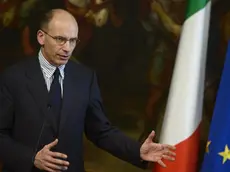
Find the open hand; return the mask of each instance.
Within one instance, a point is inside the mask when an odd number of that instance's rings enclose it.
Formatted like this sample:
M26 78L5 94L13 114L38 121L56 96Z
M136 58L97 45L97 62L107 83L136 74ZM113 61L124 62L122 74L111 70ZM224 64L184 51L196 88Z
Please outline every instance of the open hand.
M52 148L57 145L58 141L58 139L57 139L51 143L47 145L36 154L34 164L38 169L50 172L60 172L63 170L67 170L69 165L69 162L61 159L67 159L67 155L58 152L54 152L50 151L51 149Z
M150 162L156 162L162 166L165 167L167 166L163 163L162 159L170 160L171 161L175 160L175 152L173 152L173 150L177 149L173 146L165 144L155 143L152 141L155 135L155 133L153 130L148 137L142 145L140 149L140 156L142 159L143 160Z

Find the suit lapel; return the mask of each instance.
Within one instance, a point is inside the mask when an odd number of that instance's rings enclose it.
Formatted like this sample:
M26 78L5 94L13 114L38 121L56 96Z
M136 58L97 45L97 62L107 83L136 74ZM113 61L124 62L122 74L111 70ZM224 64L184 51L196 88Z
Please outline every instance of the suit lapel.
M79 92L77 91L81 91L81 90L77 81L80 81L80 73L77 69L76 66L71 64L71 62L68 62L65 67L65 76L63 84L63 101L61 114L60 127L60 132L66 124L65 123L68 116L68 115L72 113L70 112L73 106L75 106L74 103L76 103L76 97L79 97Z
M67 117L68 111L69 107L70 109L71 103L71 96L72 98L71 90L74 90L73 77L71 74L71 70L68 62L65 67L65 75L63 85L63 100L61 113L60 124L60 131L61 131L63 126L64 126Z
M40 114L44 117L48 112L47 110L48 100L48 92L46 84L42 73L38 59L35 59L30 62L26 71L26 75L28 79L28 84L27 84L29 92L30 92L37 104L41 112ZM67 63L65 67L65 75L63 85L63 100L61 113L60 122L59 132L62 132L61 131L65 125L66 120L70 110L72 106L74 106L73 102L76 98L78 91L82 90L78 88L79 86L76 81L80 80L81 75L79 71L76 70L75 66L73 66L69 63Z
M40 113L43 117L47 112L48 94L47 86L46 85L45 80L42 73L39 62L37 58L35 58L29 62L29 65L27 66L26 75L28 79L28 84L27 84L29 92L30 92L34 99L36 103L39 107L41 113Z

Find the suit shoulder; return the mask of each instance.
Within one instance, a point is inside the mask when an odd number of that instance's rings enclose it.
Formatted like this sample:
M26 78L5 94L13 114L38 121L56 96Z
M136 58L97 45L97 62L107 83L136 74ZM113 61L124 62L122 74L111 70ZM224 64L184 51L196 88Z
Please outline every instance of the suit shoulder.
M82 73L91 73L91 75L94 71L80 62L78 61L69 60L68 65L73 69L77 71L80 71Z
M23 74L27 66L31 64L30 63L35 59L31 58L33 59L29 59L23 60L10 66L9 66L4 70L3 71L0 76L1 79L8 79L6 80L16 78Z

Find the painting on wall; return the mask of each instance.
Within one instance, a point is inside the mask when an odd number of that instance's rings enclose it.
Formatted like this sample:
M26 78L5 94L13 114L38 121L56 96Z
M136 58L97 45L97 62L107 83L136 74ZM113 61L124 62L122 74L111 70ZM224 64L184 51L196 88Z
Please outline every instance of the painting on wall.
M0 73L9 66L21 60L28 58L36 57L39 47L36 38L36 33L39 27L40 14L45 12L53 8L60 8L68 10L77 19L80 31L79 34L80 44L76 48L72 55L72 59L84 64L97 72L98 77L106 113L113 125L117 126L128 135L141 142L146 138L151 130L155 130L157 134L155 141L158 141L168 95L174 63L186 9L186 0L75 0L0 0ZM227 0L214 0L212 7L211 23L209 33L208 55L207 58L203 121L202 126L200 162L202 158L212 114L215 98L224 61L227 43L230 36L230 2ZM91 143L85 139L84 141L85 159L85 167L87 172L106 172L125 171L140 172L143 171L115 158L107 153L97 148Z

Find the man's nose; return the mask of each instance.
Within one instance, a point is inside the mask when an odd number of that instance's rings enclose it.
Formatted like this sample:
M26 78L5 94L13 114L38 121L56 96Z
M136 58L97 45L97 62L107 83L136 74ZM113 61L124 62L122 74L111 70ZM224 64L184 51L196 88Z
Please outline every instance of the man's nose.
M63 45L63 50L67 52L71 51L72 47L69 41L65 41L67 42Z

